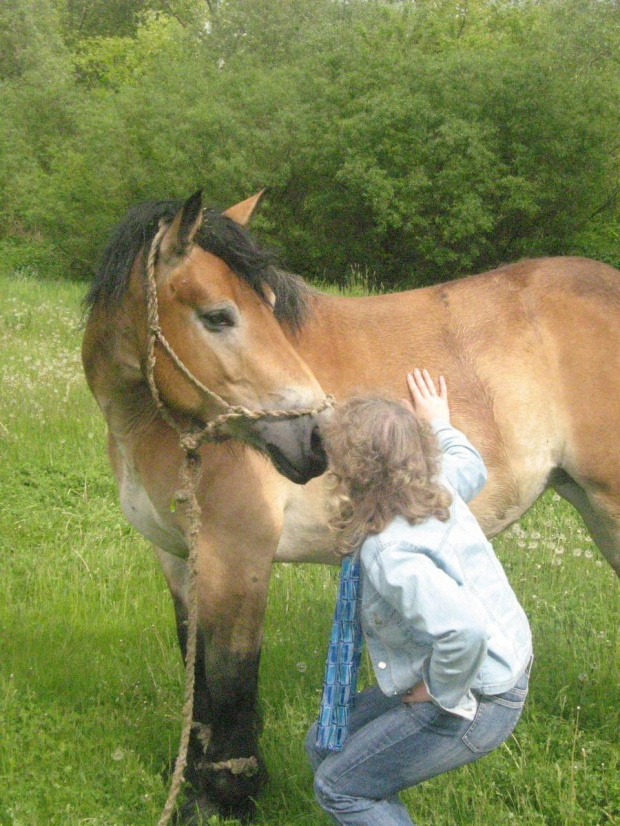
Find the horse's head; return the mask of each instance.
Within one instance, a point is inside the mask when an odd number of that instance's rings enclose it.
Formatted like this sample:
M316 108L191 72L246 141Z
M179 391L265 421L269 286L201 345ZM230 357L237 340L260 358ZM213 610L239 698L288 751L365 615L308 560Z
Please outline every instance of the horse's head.
M156 346L155 381L163 401L174 410L206 422L226 411L213 397L201 391L198 382L232 405L239 405L254 410L278 411L320 407L326 395L287 337L278 316L278 279L288 276L275 272L268 257L254 245L244 228L261 196L256 196L233 207L223 214L203 213L200 193L194 194L162 229L153 269L160 329L181 363L198 383L193 383L159 342ZM279 471L294 482L303 483L326 470L326 460L320 438L318 414L279 419L267 416L254 421L244 418L231 420L225 425L229 434L267 453ZM138 313L137 323L144 325L140 339L146 347L147 327L143 312ZM286 291L290 301L290 283Z

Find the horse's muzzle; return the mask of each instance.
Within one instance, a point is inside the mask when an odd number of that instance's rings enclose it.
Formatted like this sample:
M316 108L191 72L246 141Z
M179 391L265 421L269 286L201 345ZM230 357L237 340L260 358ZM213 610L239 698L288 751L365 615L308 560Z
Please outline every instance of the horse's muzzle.
M327 458L323 445L317 416L305 415L289 419L272 419L266 417L258 421L253 427L254 436L258 437L260 449L267 453L278 471L287 478L298 484L304 484L311 479L324 473L327 468Z

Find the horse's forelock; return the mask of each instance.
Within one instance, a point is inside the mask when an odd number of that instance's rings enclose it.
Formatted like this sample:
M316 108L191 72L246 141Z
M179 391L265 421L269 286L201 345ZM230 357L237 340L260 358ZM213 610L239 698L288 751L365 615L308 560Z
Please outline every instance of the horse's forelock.
M158 229L160 220L171 221L182 205L182 201L147 201L129 209L124 218L112 231L96 267L93 280L84 300L84 308L88 312L98 305L115 306L121 302L126 292L132 267L141 250L150 245Z
M275 254L259 247L247 230L215 209L205 209L203 223L195 238L195 243L221 259L262 298L266 298L265 284L273 291L276 298L274 311L277 319L296 331L302 326L309 313L309 288L301 278L277 268ZM88 312L101 303L110 306L120 304L126 292L132 267L141 250L148 249L159 227L160 221L172 221L184 202L168 200L144 202L130 209L124 219L113 230L96 269L93 281L84 301L84 307Z

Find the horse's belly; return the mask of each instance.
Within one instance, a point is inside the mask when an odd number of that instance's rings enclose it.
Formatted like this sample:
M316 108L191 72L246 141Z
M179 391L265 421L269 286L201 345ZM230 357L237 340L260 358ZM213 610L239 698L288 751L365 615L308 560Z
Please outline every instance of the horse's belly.
M174 555L186 557L188 550L184 535L180 529L163 518L152 503L139 477L129 467L125 466L119 485L121 507L125 516L132 526L154 545Z

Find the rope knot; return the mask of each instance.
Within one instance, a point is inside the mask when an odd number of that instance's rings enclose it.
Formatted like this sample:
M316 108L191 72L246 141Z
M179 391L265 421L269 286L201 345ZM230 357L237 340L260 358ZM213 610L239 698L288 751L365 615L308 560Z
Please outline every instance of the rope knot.
M249 777L253 776L259 772L259 766L257 758L254 755L249 757L233 758L228 760L219 762L213 762L201 761L201 767L207 769L214 771L228 771L234 776L244 776Z
M179 438L179 442L182 449L190 459L195 460L197 457L197 451L203 439L203 435L204 431L196 432L190 432L192 431L182 433Z

